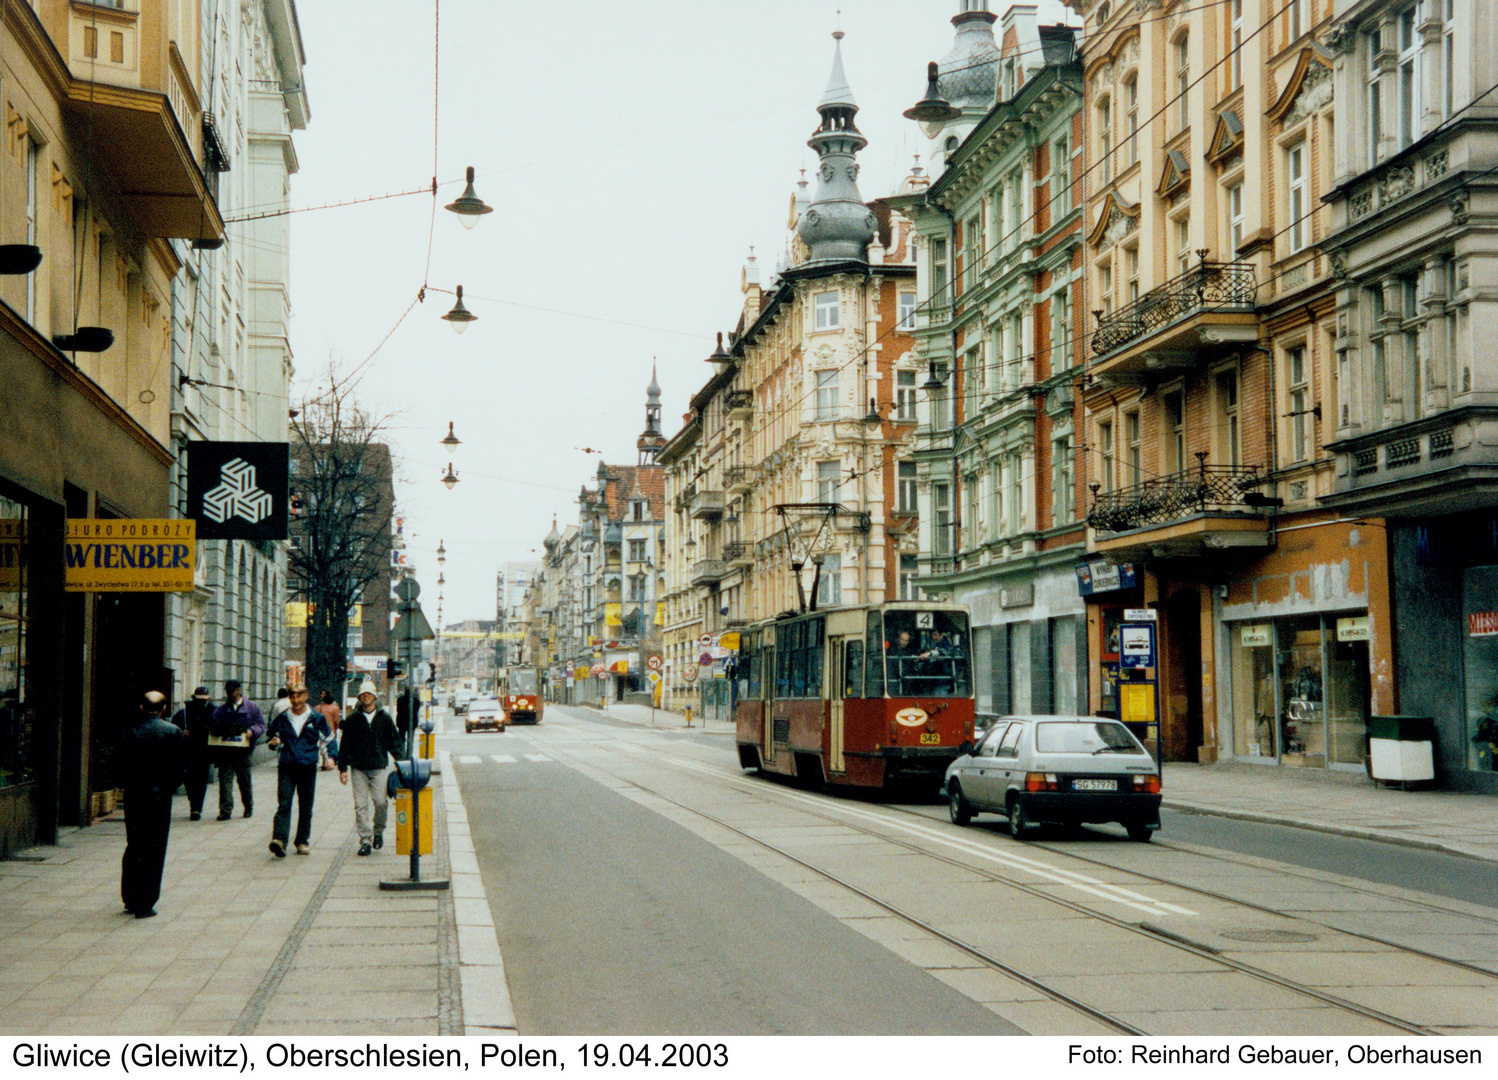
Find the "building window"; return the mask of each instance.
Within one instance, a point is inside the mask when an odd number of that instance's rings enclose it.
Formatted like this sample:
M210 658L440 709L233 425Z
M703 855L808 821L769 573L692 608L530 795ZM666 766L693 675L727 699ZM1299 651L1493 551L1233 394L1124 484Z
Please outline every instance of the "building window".
M934 553L947 556L952 551L950 486L944 482L932 485L933 516L932 529L932 542Z
M1053 373L1061 372L1069 368L1072 354L1072 319L1069 292L1066 286L1053 293L1051 301L1051 312L1050 329L1052 340L1052 348L1051 365Z
M896 420L914 420L916 416L916 371L901 370L896 373Z
M1243 184L1239 183L1230 187L1227 192L1228 216L1228 255L1235 258L1243 240L1244 219L1243 204Z
M1010 192L1009 205L1009 219L1006 225L1006 246L1011 247L1017 245L1020 235L1024 207L1023 192L1023 170L1015 169L1010 174L1005 187Z
M964 271L964 292L976 287L979 272L983 261L981 215L976 215L966 222L965 234Z
M1129 166L1138 162L1138 140L1137 135L1139 126L1138 111L1139 104L1138 81L1137 76L1130 76L1125 84L1126 104L1126 123L1127 155Z
M1100 182L1105 185L1112 180L1111 139L1111 102L1104 98L1097 107Z
M1421 101L1420 68L1421 38L1417 28L1421 6L1417 3L1400 14L1398 20L1399 55L1398 64L1399 108L1398 127L1400 149L1409 146L1419 135Z
M1114 489L1116 472L1114 459L1115 449L1115 434L1113 422L1101 422L1098 427L1099 447L1099 481L1103 491L1110 492Z
M1125 267L1127 275L1127 281L1128 299L1130 304L1137 302L1140 295L1140 261L1138 245L1131 245L1125 249Z
M899 512L909 514L917 513L917 467L914 461L902 461L897 463L897 508Z
M1004 360L1003 382L1006 388L1015 388L1024 382L1023 373L1024 359L1023 350L1024 336L1022 316L1017 314L1009 317L1006 338L1007 351Z
M1304 346L1297 346L1287 351L1286 362L1286 371L1289 411L1291 423L1291 442L1292 461L1299 462L1309 459L1309 426L1307 422L1309 400L1308 369L1305 361L1306 351Z
M1113 306L1113 278L1111 264L1105 263L1099 266L1099 303L1105 320L1112 314Z
M1142 463L1141 418L1139 411L1133 411L1125 414L1125 432L1127 440L1127 457L1128 481L1131 486L1136 486L1142 483Z
M825 504L839 503L840 497L840 464L836 461L823 461L817 463L817 494L816 501Z
M1383 105L1381 95L1381 84L1377 58L1382 48L1381 32L1375 29L1367 37L1368 66L1367 70L1368 92L1368 134L1369 164L1374 165L1379 161L1380 145L1383 135Z
M1053 440L1052 445L1052 496L1053 500L1052 515L1054 525L1068 524L1074 520L1075 497L1072 441L1069 435Z
M945 238L937 237L930 240L931 278L931 296L933 303L940 305L950 302L947 296L948 280L948 244Z
M1374 385L1381 403L1388 401L1390 388L1387 369L1386 341L1383 327L1384 304L1382 287L1374 287L1368 292L1372 317L1372 329L1370 335L1373 345L1373 375Z
M904 600L913 600L918 598L916 581L919 573L917 557L912 555L900 555L899 560L899 599Z
M1002 462L994 460L989 469L990 495L992 500L991 517L993 524L993 534L996 539L1006 535L1010 529L1006 512L1006 489L1004 481L1004 467Z
M1297 40L1306 32L1307 26L1305 5L1307 0L1290 0L1289 6L1289 41L1293 42Z
M814 326L816 331L822 331L836 329L839 325L839 299L837 291L827 291L814 294Z
M970 473L963 478L963 491L966 497L966 503L963 521L964 526L961 549L972 550L980 547L983 541L980 511L981 492L977 473Z
M635 563L641 563L645 561L646 557L646 541L642 539L632 539L628 541L628 561Z
M633 575L629 579L629 589L628 600L635 602L641 602L647 599L646 588L647 582L646 575Z
M1182 392L1178 391L1163 395L1162 402L1165 436L1164 452L1166 456L1165 473L1179 473L1185 470L1185 461L1184 403Z
M897 329L912 330L916 328L916 311L917 307L916 292L900 292L898 300L898 310Z
M1442 60L1443 78L1443 117L1449 119L1454 115L1455 87L1455 49L1454 44L1456 24L1454 10L1455 0L1437 0L1443 4Z
M1019 452L1010 453L1007 469L1008 491L1007 500L1009 516L1008 526L1011 534L1018 534L1025 527L1023 457Z
M1305 141L1288 148L1287 165L1289 184L1289 241L1291 254L1302 251L1306 245L1308 232L1306 218L1309 212L1306 188L1305 161Z
M819 607L834 606L841 603L841 559L839 554L830 554L823 557L817 596Z
M986 370L982 360L982 346L975 346L964 355L964 369L966 373L966 383L968 403L968 416L973 415L978 411L986 388Z
M1424 358L1422 354L1418 319L1420 315L1420 298L1419 275L1415 274L1402 279L1401 284L1403 299L1403 343L1411 418L1418 418L1423 414Z
M1184 34L1175 42L1175 70L1177 129L1183 132L1189 125L1189 104L1187 94L1191 84L1189 57L1189 36Z
M815 413L816 421L829 421L835 419L838 413L839 381L839 373L836 369L819 371L815 373L816 386Z
M1070 191L1071 187L1070 146L1068 137L1060 136L1051 146L1052 164L1052 216L1053 220L1069 213L1071 208Z
M1238 376L1236 370L1225 370L1217 373L1216 380L1221 444L1218 449L1221 459L1233 466L1240 465L1240 445L1238 387Z
M1231 88L1236 89L1242 86L1242 66L1241 51L1243 43L1243 0L1230 0L1230 66ZM1293 8L1295 0L1291 0Z
M1183 216L1174 222L1176 238L1176 254L1178 274L1184 275L1191 269L1191 247L1189 221L1189 217Z

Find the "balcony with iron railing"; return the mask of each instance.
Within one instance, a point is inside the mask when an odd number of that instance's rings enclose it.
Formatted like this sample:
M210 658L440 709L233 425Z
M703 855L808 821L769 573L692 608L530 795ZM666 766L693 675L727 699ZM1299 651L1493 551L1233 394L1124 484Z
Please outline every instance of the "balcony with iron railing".
M692 495L689 505L689 512L691 517L698 520L715 520L723 515L725 504L725 496L722 490L698 490Z
M1278 506L1280 501L1259 491L1268 481L1257 466L1214 466L1206 464L1206 454L1198 453L1198 466L1112 491L1102 491L1097 483L1092 485L1093 503L1087 515L1092 549L1119 555L1151 555L1158 558L1202 555L1208 551L1239 547L1264 547L1269 543L1269 519L1264 512Z
M738 541L733 541L723 544L723 559L731 566L743 566L752 565L754 560L753 546L750 542Z
M1147 293L1118 312L1106 317L1095 311L1099 323L1091 338L1091 349L1096 358L1091 369L1095 375L1138 375L1146 370L1191 367L1221 351L1235 349L1258 340L1258 320L1255 310L1257 286L1253 264L1206 261L1204 249L1199 264Z
M690 583L694 586L701 586L714 585L726 578L730 571L727 563L721 559L709 559L699 560L693 564L689 577Z
M727 415L730 420L747 420L753 417L753 390L733 390L726 393L724 401Z
M728 467L724 471L725 488L729 493L740 494L752 491L757 471L751 466L737 465Z

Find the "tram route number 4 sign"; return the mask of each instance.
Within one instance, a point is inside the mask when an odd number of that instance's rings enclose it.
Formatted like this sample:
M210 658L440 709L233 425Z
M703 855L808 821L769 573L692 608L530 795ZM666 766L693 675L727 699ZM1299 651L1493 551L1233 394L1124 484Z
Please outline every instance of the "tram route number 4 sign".
M646 661L647 668L652 672L658 672L662 669L663 663L662 657L657 654L651 654Z

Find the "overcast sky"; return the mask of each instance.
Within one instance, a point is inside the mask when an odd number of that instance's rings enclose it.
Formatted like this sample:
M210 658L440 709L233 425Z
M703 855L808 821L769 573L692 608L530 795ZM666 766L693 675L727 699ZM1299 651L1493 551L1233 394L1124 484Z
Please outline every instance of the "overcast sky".
M957 0L640 0L627 6L601 0L441 0L438 174L443 204L457 196L464 166L476 166L478 193L496 209L470 232L439 208L427 271L431 198L419 195L292 216L292 337L299 382L324 379L330 359L352 369L386 336L427 279L434 290L462 285L477 321L460 337L441 318L453 296L430 290L369 365L357 394L369 410L390 415L389 439L398 461L396 494L429 615L436 617L436 543L447 542L445 621L494 617L494 577L502 561L534 558L554 514L563 526L575 519L577 490L595 473L600 449L609 462L634 464L652 358L659 364L665 434L677 431L690 394L706 379L715 331L732 329L740 309L740 269L753 242L767 279L784 241L789 201L800 167L814 175L815 155L806 145L830 68L839 7L847 72L870 145L860 156L863 198L889 195L928 143L902 114L924 91L924 65L951 50ZM433 7L419 0L299 0L312 121L295 139L301 172L292 179L292 206L303 207L428 185L433 172ZM438 481L449 456L439 444L451 420L462 443L451 459L462 481L449 493ZM1059 3L1042 0L1041 21L1063 21Z

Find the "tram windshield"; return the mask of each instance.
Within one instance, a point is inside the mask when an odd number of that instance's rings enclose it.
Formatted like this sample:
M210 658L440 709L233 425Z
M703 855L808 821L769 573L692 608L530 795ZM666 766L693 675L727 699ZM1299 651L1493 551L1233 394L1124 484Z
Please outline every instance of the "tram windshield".
M509 672L508 683L508 693L513 694L533 695L538 693L538 672L533 669L513 669Z
M889 610L884 613L884 645L887 691L889 697L909 697L933 695L969 698L972 694L969 627L967 615L960 611L911 611Z

